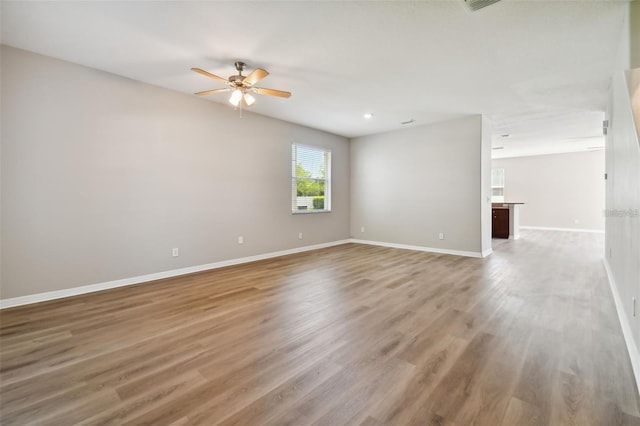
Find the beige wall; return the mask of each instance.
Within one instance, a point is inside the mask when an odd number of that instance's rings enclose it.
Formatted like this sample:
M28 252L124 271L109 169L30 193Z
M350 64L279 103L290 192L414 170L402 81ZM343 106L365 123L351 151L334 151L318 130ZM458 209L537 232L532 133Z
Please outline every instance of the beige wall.
M349 140L338 136L245 112L242 119L229 107L58 60L2 46L2 58L2 281L0 298L4 299L64 289L349 238ZM321 146L333 149L333 173L332 214L291 215L291 142ZM171 248L179 247L180 257L171 257ZM237 244L238 235L244 235L245 244ZM298 232L303 232L304 240L298 240Z
M572 153L532 156L494 160L493 167L505 168L505 202L526 202L520 209L520 225L525 226L595 230L604 231L604 193L605 189L604 172L605 168L604 151L591 151Z
M351 233L354 238L372 241L478 253L482 251L481 216L481 137L482 118L478 115L429 125L419 126L387 133L357 138L351 140ZM444 232L445 240L438 240L438 232Z

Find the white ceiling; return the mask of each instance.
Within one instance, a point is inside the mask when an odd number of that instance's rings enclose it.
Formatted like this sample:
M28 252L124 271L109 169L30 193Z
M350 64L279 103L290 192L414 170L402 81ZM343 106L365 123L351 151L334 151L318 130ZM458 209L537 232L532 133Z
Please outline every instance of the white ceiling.
M471 114L485 113L495 124L494 146L506 147L493 153L498 157L546 152L575 151L602 144L601 123L608 94L608 85L626 11L626 1L532 1L504 0L479 11L470 13L462 0L367 2L322 2L92 1L1 1L2 43L186 93L222 87L220 83L189 71L196 66L225 77L235 74L232 62L239 60L272 73L258 85L293 92L289 99L258 96L254 112L350 137L400 129L403 121L414 120L408 127ZM208 96L212 102L226 103L228 96L224 94ZM367 111L375 115L370 121L362 117Z

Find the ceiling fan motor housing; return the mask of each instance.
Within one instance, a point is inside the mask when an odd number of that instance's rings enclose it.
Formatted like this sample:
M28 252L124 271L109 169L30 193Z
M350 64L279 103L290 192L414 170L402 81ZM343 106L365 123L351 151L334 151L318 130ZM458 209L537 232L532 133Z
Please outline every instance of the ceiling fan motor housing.
M230 76L228 80L233 84L236 85L242 85L242 83L245 78L245 76L239 75L232 75L234 76Z

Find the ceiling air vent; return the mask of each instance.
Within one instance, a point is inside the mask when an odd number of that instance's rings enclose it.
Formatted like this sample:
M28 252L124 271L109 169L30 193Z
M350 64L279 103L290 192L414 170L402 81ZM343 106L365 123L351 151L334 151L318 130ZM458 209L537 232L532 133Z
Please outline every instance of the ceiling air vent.
M473 10L471 11L476 11L483 8L500 1L501 0L464 0L469 9Z

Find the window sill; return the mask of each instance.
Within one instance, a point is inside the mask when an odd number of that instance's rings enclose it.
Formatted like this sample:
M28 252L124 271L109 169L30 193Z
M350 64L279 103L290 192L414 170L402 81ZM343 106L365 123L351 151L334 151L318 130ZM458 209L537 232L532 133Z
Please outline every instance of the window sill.
M313 210L309 211L292 211L292 214L295 215L317 214L320 213L331 213L331 210Z

